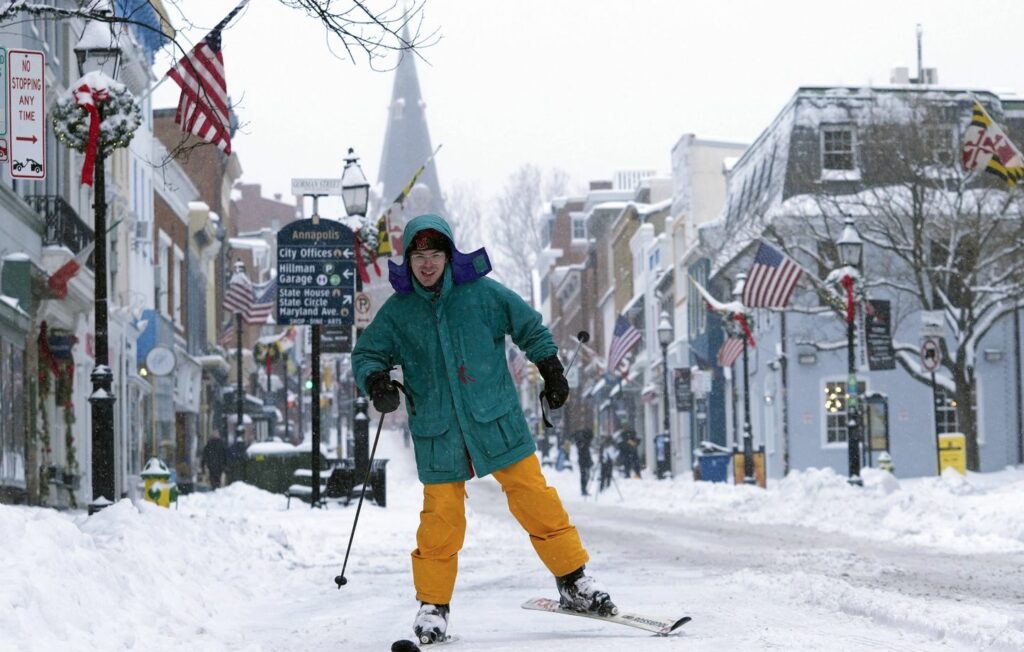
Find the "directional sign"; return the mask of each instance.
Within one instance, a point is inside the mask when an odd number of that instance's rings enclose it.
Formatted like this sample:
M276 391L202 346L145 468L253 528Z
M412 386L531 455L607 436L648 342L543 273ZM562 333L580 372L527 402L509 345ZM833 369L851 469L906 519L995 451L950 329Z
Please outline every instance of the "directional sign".
M340 196L342 193L342 181L340 178L336 179L324 178L292 178L291 183L292 195L336 195Z
M942 360L942 355L938 340L934 338L927 338L922 341L920 353L923 367L930 372L936 371L941 364Z
M354 296L356 283L355 236L351 229L340 223L321 219L317 225L310 219L295 221L281 229L277 235L277 281L278 289L277 322L281 324L315 324L339 326L352 324L354 319Z
M11 176L15 178L40 180L46 177L45 137L44 54L40 51L11 49L7 53L8 120L9 124L8 148Z

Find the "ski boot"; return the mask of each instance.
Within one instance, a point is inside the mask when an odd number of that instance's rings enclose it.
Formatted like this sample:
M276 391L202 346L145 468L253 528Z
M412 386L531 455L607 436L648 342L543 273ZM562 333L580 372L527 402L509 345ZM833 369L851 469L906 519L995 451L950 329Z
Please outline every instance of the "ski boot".
M429 644L446 640L446 633L449 616L449 604L438 605L422 602L414 622L414 632L418 640L423 644Z
M610 599L609 594L591 577L584 574L584 566L564 576L556 577L556 583L560 598L560 604L563 608L582 613L591 613L603 616L609 616L618 614L618 609Z

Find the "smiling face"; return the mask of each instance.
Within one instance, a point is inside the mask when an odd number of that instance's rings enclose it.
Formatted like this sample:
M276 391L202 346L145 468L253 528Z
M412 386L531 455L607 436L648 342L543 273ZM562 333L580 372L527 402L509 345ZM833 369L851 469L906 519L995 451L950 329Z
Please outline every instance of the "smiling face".
M427 288L435 285L442 275L447 261L447 256L445 252L437 249L424 249L412 251L409 255L409 263L415 278L422 286Z

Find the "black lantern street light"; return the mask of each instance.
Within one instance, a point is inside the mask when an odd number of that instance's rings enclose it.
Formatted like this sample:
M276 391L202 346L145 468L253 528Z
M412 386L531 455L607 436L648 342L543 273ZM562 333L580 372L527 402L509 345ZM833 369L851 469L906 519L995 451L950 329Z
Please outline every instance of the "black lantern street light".
M348 215L362 217L366 215L369 196L369 185L358 162L359 158L351 147L349 148L341 179L343 204ZM356 477L364 477L369 463L369 419L367 415L368 405L367 399L359 394L358 388L355 388L356 397L353 418L353 454ZM363 288L361 276L356 274L356 292L361 293ZM357 327L354 342L359 340L362 329Z
M856 301L854 300L847 314L847 344L848 352L847 405L848 482L852 485L862 486L863 482L860 476L860 451L861 425L855 350ZM863 242L852 218L847 217L840 237L836 244L840 260L846 268L853 268L854 273L844 275L841 280L849 293L855 296L856 277L859 273L862 265Z
M669 410L668 377L667 352L668 345L672 342L674 336L673 329L668 313L663 310L660 315L659 322L657 329L658 340L662 350L663 376L663 402L664 410L663 431L667 436L670 432L670 417Z
M750 410L748 338L744 330L740 335L743 340L743 392L744 398L743 445L743 483L751 485L756 484L753 449L751 415ZM741 273L737 275L732 294L735 301L741 303L747 274Z
M95 366L90 376L93 390L90 397L92 425L91 444L92 501L88 510L91 515L117 498L115 483L115 446L113 406L116 399L112 390L113 375L109 366L108 341L107 238L107 207L105 195L105 152L101 143L96 152L94 179L94 231L95 245L93 257L95 275L94 292ZM86 23L81 40L74 47L80 74L99 71L112 78L116 77L121 51L111 23L91 20ZM97 107L102 120L103 108L102 104Z
M658 340L661 347L663 371L662 383L663 423L662 433L655 440L656 475L660 480L667 473L671 475L672 471L671 456L671 430L670 423L667 349L674 336L672 324L668 312L661 311L657 331Z

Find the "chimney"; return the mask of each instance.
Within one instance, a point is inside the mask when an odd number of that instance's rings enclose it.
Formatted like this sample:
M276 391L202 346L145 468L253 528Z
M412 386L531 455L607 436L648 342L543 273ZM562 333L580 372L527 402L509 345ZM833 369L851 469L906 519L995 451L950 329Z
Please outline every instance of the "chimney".
M282 197L282 193L274 193L273 196L274 200L279 201L281 201Z

